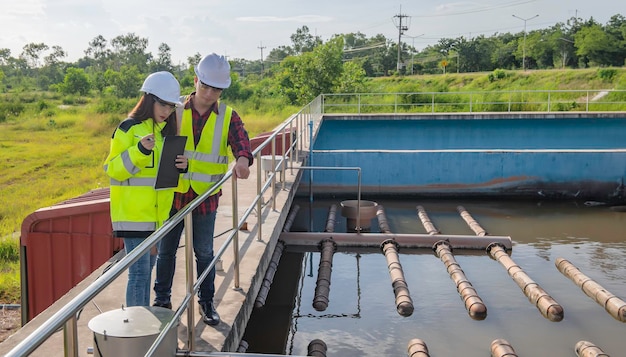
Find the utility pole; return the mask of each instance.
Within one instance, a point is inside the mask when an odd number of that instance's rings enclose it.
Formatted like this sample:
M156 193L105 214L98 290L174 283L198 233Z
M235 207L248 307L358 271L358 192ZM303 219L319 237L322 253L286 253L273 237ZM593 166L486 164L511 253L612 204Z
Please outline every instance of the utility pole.
M398 44L397 65L397 71L399 72L402 66L401 61L401 36L405 33L403 32L408 30L408 26L407 25L403 25L403 18L407 18L410 16L401 14L401 6L400 8L400 13L393 17L398 19L398 23L397 21L396 26L398 29L399 35Z
M261 77L263 77L264 71L263 51L266 47L262 45L262 40L259 48L261 52Z
M524 28L523 47L523 71L526 69L525 64L526 42L526 33L527 35L526 28L526 22L539 16L538 14L533 16L529 18L522 18L513 14L512 16L521 20L524 22Z

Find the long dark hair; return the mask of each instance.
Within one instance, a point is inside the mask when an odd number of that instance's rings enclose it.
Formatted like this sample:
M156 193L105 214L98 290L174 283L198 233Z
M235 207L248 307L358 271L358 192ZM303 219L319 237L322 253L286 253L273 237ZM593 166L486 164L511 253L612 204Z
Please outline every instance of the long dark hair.
M143 121L154 117L154 104L156 100L153 94L144 93L138 102L128 115L131 118L141 121ZM176 111L173 111L165 120L166 124L161 132L163 136L170 135L176 135L177 131Z

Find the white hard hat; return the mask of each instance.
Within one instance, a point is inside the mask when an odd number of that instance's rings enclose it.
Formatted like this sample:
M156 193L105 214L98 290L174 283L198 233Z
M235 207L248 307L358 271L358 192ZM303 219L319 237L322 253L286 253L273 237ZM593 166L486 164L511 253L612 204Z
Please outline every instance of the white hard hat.
M144 81L140 91L157 96L161 100L178 105L183 105L180 101L180 86L174 75L166 71L161 71L150 74Z
M195 68L195 73L199 80L204 84L218 88L224 89L229 87L231 83L230 72L230 65L224 56L213 53L203 57Z

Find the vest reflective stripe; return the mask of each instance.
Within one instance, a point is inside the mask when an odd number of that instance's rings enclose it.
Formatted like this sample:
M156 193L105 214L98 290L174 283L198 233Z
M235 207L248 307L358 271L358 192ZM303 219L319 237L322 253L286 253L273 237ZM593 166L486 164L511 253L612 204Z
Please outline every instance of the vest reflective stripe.
M121 155L122 161L124 166L127 170L127 171L133 175L139 172L140 168L134 165L132 161L128 152L129 151L124 151Z
M120 221L112 222L112 226L114 231L144 231L142 232L151 231L155 231L157 227L156 223L152 222L140 222Z
M194 172L196 173L184 173L183 178L191 180L203 182L208 183L215 183L221 180L225 175L225 174L214 175L210 175L201 173Z
M211 163L227 164L228 162L228 156L222 156L218 154L208 154L197 152L196 151L194 158L195 159L199 161Z
M154 186L156 182L156 178L152 177L148 177L146 178L130 178L126 180L122 181L114 180L115 179L110 179L110 185L113 186L148 186L152 187Z
M202 131L200 140L196 146L194 140L188 140L185 151L185 155L189 158L189 171L183 174L183 178L179 183L178 192L188 192L190 185L196 193L201 194L210 189L214 184L222 179L228 170L228 130L232 113L232 109L220 101L217 114L213 113L210 114ZM183 111L181 127L181 134L193 138L193 121L191 111L188 109Z

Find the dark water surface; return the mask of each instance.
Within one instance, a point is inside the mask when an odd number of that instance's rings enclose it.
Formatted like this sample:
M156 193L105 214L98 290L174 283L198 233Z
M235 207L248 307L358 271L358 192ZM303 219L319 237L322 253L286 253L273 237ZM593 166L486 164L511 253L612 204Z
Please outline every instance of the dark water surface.
M557 202L450 200L421 200L373 199L384 208L391 231L398 233L426 233L417 215L416 205L423 205L434 225L444 234L474 235L457 211L457 206L462 205L490 235L510 236L513 242L511 258L564 309L564 319L558 323L550 321L532 304L502 266L483 251L454 251L455 258L487 307L487 317L483 320L472 320L442 261L429 249L400 250L400 259L415 308L412 316L404 317L396 313L395 299L385 257L378 249L367 249L335 252L334 257L328 309L318 312L312 307L320 254L295 247L287 247L265 306L254 311L244 338L250 344L247 352L270 353L306 356L308 343L314 339L322 339L328 346L327 356L407 356L407 346L410 339L419 338L425 342L432 356L490 357L490 342L499 338L507 340L519 356L575 356L574 347L579 340L591 341L610 356L626 356L626 324L615 319L555 267L556 258L567 259L591 279L621 299L626 301L626 212L618 212L604 206L591 206L581 202ZM310 203L307 198L296 200L301 209L290 231L324 231L329 206L338 204L336 232L346 232L346 223L339 213L341 199L320 199ZM372 219L372 232L379 232L377 219Z

